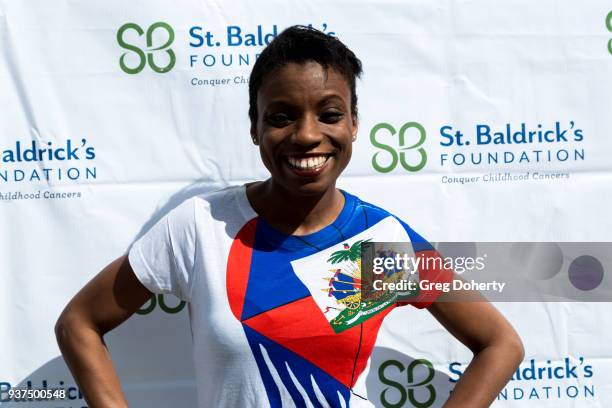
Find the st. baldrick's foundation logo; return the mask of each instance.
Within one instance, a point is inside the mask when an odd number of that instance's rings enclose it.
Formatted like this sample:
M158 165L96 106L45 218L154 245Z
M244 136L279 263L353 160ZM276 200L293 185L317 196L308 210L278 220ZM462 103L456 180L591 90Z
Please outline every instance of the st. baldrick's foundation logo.
M173 28L168 24L164 22L156 22L147 28L146 33L143 28L134 23L127 23L121 26L117 32L117 41L120 47L128 51L123 53L119 60L120 67L126 74L138 74L148 65L155 73L167 73L173 68L176 62L176 56L174 52L170 47L174 40L175 36ZM144 34L147 46L144 50L140 47L142 42L141 38ZM163 40L157 40L165 36ZM135 41L135 43L128 42L130 41Z

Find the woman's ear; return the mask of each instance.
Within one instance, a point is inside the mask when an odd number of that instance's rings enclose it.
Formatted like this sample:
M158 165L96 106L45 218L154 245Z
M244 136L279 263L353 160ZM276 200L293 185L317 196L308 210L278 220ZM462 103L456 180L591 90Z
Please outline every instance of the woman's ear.
M352 114L352 132L351 130L352 136L352 140L353 142L357 140L356 139L358 131L358 119L355 113L353 116Z
M254 145L258 145L259 143L258 137L257 135L256 128L252 123L251 127L250 132L252 140Z

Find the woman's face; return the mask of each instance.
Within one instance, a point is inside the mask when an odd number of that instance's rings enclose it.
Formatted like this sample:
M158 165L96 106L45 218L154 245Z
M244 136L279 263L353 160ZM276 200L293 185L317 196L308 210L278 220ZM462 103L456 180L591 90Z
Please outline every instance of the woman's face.
M257 98L258 122L252 124L251 133L255 143L260 146L260 153L264 164L270 172L274 182L290 192L299 195L311 195L322 194L335 186L335 182L350 160L352 143L357 133L357 123L351 112L351 93L348 83L340 73L332 69L325 70L319 63L310 62L303 64L287 64L267 75L258 91Z

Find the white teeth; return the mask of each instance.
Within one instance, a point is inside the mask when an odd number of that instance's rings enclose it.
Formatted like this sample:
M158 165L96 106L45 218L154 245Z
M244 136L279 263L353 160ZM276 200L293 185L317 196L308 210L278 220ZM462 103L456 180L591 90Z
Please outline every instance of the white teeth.
M303 158L299 159L294 157L287 157L289 164L294 167L303 170L312 170L317 169L323 166L327 160L328 156L315 156L313 157Z

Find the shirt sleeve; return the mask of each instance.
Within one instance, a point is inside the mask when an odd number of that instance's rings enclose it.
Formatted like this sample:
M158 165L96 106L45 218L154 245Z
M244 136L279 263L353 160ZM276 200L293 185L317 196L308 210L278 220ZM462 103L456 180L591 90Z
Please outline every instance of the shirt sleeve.
M147 289L154 293L165 293L172 294L185 301L189 301L194 278L194 266L196 242L196 229L194 211L194 199L188 199L173 209L159 220L153 227L132 244L128 256L129 262L137 278Z
M409 236L414 250L415 256L425 261L420 263L418 268L419 272L419 281L426 280L431 283L448 283L452 282L454 274L453 270L445 266L444 260L431 244L404 222L400 220L402 225ZM420 309L426 308L433 304L442 293L442 291L432 287L435 285L426 285L432 288L427 290L421 289L416 297L407 301L398 302L398 306L411 305Z

